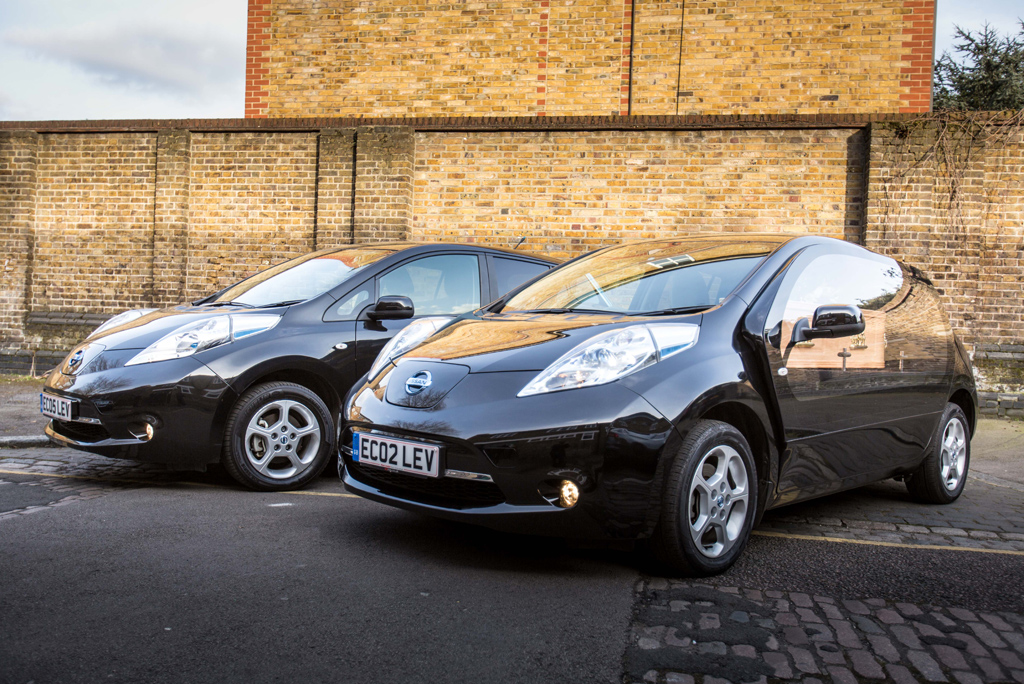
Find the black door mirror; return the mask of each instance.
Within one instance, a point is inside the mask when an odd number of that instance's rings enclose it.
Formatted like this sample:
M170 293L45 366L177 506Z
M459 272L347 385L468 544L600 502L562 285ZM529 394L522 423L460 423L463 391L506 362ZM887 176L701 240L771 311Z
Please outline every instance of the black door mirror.
M856 335L865 331L865 325L862 313L857 306L847 305L826 305L816 308L813 317L813 323L808 323L806 318L800 319L793 328L793 342L801 342L812 339L821 338L838 338Z
M366 312L367 317L374 321L383 320L392 320L407 319L414 316L414 306L412 301L409 297L403 296L387 295L379 298L375 305Z

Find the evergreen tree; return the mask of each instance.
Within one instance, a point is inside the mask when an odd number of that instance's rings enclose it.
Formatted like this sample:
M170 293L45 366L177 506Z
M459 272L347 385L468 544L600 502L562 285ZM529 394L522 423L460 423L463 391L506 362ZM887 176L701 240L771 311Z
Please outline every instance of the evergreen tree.
M1021 21L1021 31L1015 36L1001 37L987 22L979 32L965 31L957 25L955 34L960 41L953 46L961 61L955 60L947 51L936 61L933 89L933 100L935 109L972 110L1015 110L1024 108L1024 21Z

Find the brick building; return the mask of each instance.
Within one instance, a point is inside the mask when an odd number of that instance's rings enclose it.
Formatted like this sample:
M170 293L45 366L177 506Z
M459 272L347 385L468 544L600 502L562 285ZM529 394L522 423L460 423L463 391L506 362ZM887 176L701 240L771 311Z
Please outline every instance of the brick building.
M333 116L358 117L565 116L716 114L783 114L928 112L930 104L935 18L935 0L541 0L453 3L424 0L249 0L246 117Z

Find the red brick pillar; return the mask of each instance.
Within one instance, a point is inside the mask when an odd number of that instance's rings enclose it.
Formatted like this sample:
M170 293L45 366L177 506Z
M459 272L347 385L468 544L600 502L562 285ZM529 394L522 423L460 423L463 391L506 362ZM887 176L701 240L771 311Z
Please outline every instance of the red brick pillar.
M248 19L246 65L246 82L244 116L248 118L267 118L269 106L267 96L267 89L269 82L269 66L270 28L271 0L248 0Z

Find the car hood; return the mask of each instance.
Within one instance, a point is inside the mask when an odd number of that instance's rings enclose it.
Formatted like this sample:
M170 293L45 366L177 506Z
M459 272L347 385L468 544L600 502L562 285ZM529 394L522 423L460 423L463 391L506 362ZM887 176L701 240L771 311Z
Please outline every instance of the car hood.
M487 314L462 318L443 329L403 357L400 362L424 359L450 362L470 367L470 373L520 371L540 371L579 344L604 331L639 323L655 324L669 321L665 318L637 317L622 315L584 314L543 314L511 313L507 314ZM683 320L694 323L700 323L701 313L687 316L672 317L672 321Z
M248 309L238 306L182 305L153 311L139 318L89 337L86 342L102 345L106 351L134 349L143 349L168 334L185 325L201 320L231 314L266 313L277 309Z

